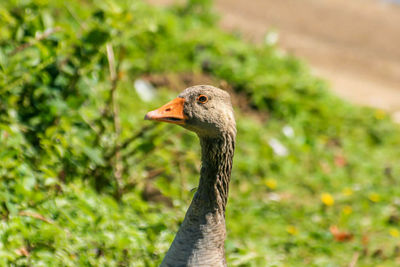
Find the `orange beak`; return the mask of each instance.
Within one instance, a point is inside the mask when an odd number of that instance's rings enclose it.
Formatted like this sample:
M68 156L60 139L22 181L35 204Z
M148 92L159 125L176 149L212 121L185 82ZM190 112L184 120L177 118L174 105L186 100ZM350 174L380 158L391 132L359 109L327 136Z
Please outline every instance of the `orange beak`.
M183 111L185 99L184 98L180 98L178 97L161 107L155 110L148 112L145 116L145 120L151 120L167 122L175 124L183 125L188 118L185 116Z

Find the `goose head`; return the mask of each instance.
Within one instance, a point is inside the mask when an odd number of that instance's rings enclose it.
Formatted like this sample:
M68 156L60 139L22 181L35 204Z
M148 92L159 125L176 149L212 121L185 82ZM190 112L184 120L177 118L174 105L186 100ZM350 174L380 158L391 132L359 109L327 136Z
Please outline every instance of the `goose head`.
M179 125L194 132L200 137L217 137L227 132L231 132L236 133L234 115L229 94L223 90L209 85L197 85L186 89L176 98L161 107L146 114L145 119L150 120L166 122Z

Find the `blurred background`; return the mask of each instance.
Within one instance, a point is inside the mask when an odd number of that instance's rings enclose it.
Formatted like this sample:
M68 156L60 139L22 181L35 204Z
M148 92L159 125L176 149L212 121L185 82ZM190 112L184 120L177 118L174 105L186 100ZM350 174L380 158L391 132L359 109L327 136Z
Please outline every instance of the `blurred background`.
M93 1L5 0L0 5L0 266L158 266L173 239L197 187L200 165L200 149L196 135L177 126L143 121L144 114L170 100L187 87L197 84L210 84L228 91L232 96L238 127L237 145L226 216L227 226L226 254L229 266L396 266L400 264L400 129L399 125L400 95L400 8L396 1L361 0L343 1L291 1L191 0L174 2L159 0L107 0Z
M400 9L398 1L388 0L318 1L312 0L294 1L255 0L250 4L244 0L216 0L215 7L222 19L218 22L223 28L240 32L245 38L254 42L263 42L267 32L276 32L276 41L283 50L307 61L316 75L324 77L330 82L332 88L338 95L355 103L384 109L390 111L398 122L400 118L400 96L399 92L400 76L400 26ZM180 1L166 0L149 0L150 3L163 6Z

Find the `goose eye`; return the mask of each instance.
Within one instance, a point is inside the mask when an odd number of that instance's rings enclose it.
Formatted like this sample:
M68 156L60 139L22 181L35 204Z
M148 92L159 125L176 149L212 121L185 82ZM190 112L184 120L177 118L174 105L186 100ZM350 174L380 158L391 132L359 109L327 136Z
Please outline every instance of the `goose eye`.
M205 95L201 95L197 98L198 102L199 102L203 104L207 102L208 101L208 97Z

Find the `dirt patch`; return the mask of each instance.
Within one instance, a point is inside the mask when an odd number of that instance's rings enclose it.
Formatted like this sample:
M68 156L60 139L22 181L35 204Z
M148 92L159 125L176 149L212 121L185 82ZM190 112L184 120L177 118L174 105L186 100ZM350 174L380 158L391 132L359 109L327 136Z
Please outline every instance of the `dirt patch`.
M310 0L299 1L295 0L253 0L250 6L246 0L217 0L216 5L222 16L221 25L228 29L239 29L247 38L259 42L263 40L265 34L268 30L275 29L279 32L279 43L287 51L308 61L316 73L327 78L331 81L333 89L341 96L353 102L385 109L391 111L400 110L400 8L395 5L376 0L332 0L328 1Z

